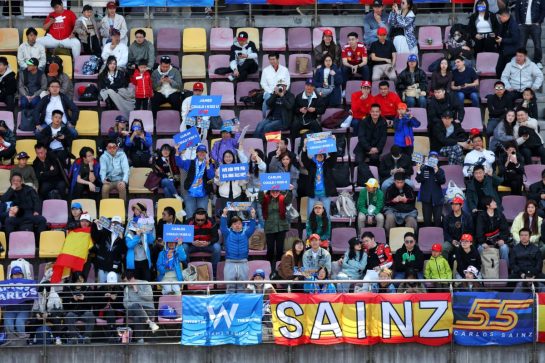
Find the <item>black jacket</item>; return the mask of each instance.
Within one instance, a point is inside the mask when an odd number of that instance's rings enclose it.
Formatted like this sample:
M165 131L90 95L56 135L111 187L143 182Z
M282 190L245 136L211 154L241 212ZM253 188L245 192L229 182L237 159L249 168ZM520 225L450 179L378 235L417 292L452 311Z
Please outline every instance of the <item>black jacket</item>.
M545 17L545 1L541 0L532 1L531 8L531 23L537 23L541 24ZM515 3L514 14L516 15L518 24L524 24L525 22L528 5L529 1L527 0L518 0L513 3Z
M510 93L506 92L500 99L496 94L491 94L487 96L487 106L489 113L490 118L503 119L507 111L513 109L513 101L512 97Z
M396 90L400 97L402 97L403 93L409 85L417 84L420 91L428 92L428 86L427 77L424 71L420 68L416 68L413 74L409 71L407 66L407 68L401 72L398 76L396 84Z
M59 181L63 179L58 161L50 155L47 155L43 162L36 158L33 163L33 167L37 178L39 183L46 182L54 182Z
M5 98L5 96L12 95L10 96L15 96L17 89L18 84L16 80L15 73L11 70L10 69L10 73L6 74L3 78L0 79L0 98Z
M42 210L42 203L36 191L31 187L27 186L23 184L22 189L16 191L10 187L3 195L1 199L2 202L6 202L11 201L13 206L19 207L19 215L37 212L37 213L41 214Z
M317 120L319 116L325 112L326 107L324 99L314 93L316 97L311 98L310 106L308 100L308 98L304 100L303 96L305 93L304 91L297 95L295 99L294 113L297 120L300 120L301 124L304 125ZM304 107L311 107L315 108L315 112L308 112L304 114L300 112L300 108Z
M99 90L107 89L111 89L117 92L120 88L124 88L128 87L128 79L126 73L122 70L118 70L114 76L113 81L110 81L108 77L108 72L102 72L98 77L98 86Z
M327 197L335 196L338 194L336 189L333 172L333 169L336 163L336 153L331 153L324 161L323 169L324 179L325 193ZM304 150L301 154L301 158L303 163L305 167L308 171L308 178L306 178L308 184L306 190L307 194L309 198L314 198L315 194L315 181L317 169L316 164L313 160L309 159L306 152Z
M424 203L429 203L435 206L443 205L444 200L443 196L442 185L446 182L444 170L439 167L437 174L434 169L428 166L423 165L420 172L416 176L416 181L421 183L419 194L419 199Z
M447 215L443 217L443 232L445 241L451 242L454 240L459 241L462 235L467 233L473 235L474 231L473 222L473 217L462 210L461 221L461 225L457 225L457 220L452 211Z
M503 23L499 22L498 36L502 37L502 40L499 46L500 54L504 57L510 57L514 55L520 43L520 32L519 27L516 20L514 16L511 16L507 23Z
M402 190L398 190L395 184L393 184L386 190L384 199L385 207L392 208L397 212L404 213L408 213L414 211L415 207L416 195L414 191L409 185L405 184ZM406 203L397 203L393 202L394 198L402 194L408 199Z
M528 191L527 195L527 199L536 201L539 206L541 199L541 194L545 194L545 185L542 180L540 180L530 185L529 191Z
M501 178L494 176L485 175L482 187L484 195L492 197L496 202L498 207L498 211L502 211L501 200L498 193L497 189L499 185L503 182L503 178ZM472 177L466 184L466 200L467 206L471 212L475 209L484 209L484 206L479 206L480 202L477 189L480 185Z
M529 243L525 246L521 243L517 243L510 252L509 264L513 275L518 275L517 278L519 278L521 274L530 271L536 276L542 273L543 259L539 247L533 243Z
M492 246L500 239L507 243L510 235L509 225L506 220L504 214L496 210L493 216L489 216L485 210L478 213L476 223L476 229L475 236L476 240L479 245L486 243ZM492 240L487 238L487 236L497 236Z
M65 137L62 139L57 139L62 145L64 150L69 151L72 143L72 135L67 126L61 123L61 129L57 135L58 136L62 134ZM39 142L40 142L47 146L50 151L51 149L49 144L55 140L52 134L52 130L51 125L49 125L43 129L39 136Z
M390 152L382 157L381 161L379 165L379 175L382 182L392 176L391 171L396 168L402 168L405 170L404 174L406 179L410 178L413 173L412 161L410 157L402 152L400 159L395 160Z
M431 97L428 103L427 109L428 121L428 128L430 129L436 124L441 122L441 117L444 112L448 110L453 113L453 120L459 119L457 120L463 121L465 115L464 106L460 103L458 99L454 93L446 93L444 98L438 101L435 97Z
M69 97L60 92L61 102L68 122L75 126L79 118L79 109ZM51 97L50 95L46 95L41 99L39 103L34 109L34 118L39 124L43 124L45 121L47 107L50 101Z
M453 122L454 128L454 132L450 136L446 137L446 128L443 123L440 119L439 122L435 123L432 128L432 132L430 138L430 150L438 152L445 146L454 146L459 142L468 141L468 135L463 129L460 123Z
M394 256L394 261L393 268L396 273L400 272L404 273L411 268L417 272L423 272L423 267L425 258L423 252L419 249L418 245L414 245L413 251L408 252L404 243L403 246L397 250ZM411 261L403 261L403 254L407 254ZM413 255L414 256L414 260L410 257Z
M89 286L85 285L81 285L76 288L76 286L65 286L59 295L62 299L63 309L65 312L72 311L81 316L85 311L92 311L95 300L94 291L91 290ZM79 295L83 295L84 298L83 301L73 299Z
M376 147L379 151L379 154L382 153L387 137L387 126L385 118L380 117L376 125L372 120L370 116L368 116L360 122L358 132L358 144L355 150L361 154L368 153L372 147Z
M95 222L91 227L91 235L92 239L95 244L93 250L96 254L97 265L99 269L109 272L110 271L114 271L121 274L122 270L123 256L127 250L125 241L123 236L118 236L114 242L112 243L110 230L104 229L99 230Z
M451 252L449 260L451 261L451 266L453 259L457 261L457 271L460 276L464 277L463 271L467 269L470 266L475 266L480 272L482 264L480 255L476 247L472 245L470 249L469 253L467 253L460 247L455 247Z
M524 164L525 166L524 158L521 154L517 152L516 157L519 164L515 164L511 162L508 163L507 166L505 165L507 160L508 155L505 153L501 153L497 161L498 169L498 176L502 177L505 180L512 180L516 178L523 178L524 174Z
M294 95L290 92L286 91L284 95L280 97L274 92L267 101L267 105L270 110L266 118L272 118L275 110L273 109L276 107L281 107L282 121L282 128L287 129L291 126L293 113L293 109L295 104L295 99ZM277 106L277 100L279 100L279 104Z

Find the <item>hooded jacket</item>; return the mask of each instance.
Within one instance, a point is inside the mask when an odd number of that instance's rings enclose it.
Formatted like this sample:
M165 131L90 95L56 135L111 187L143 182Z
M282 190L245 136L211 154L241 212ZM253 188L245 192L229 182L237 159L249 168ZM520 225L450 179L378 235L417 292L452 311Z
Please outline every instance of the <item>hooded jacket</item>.
M238 42L237 38L235 38L231 46L230 53L230 57L229 61L230 61L229 67L233 70L237 69L237 67L241 65L248 60L252 60L257 63L258 51L254 42L249 40L246 44L242 45ZM247 58L236 58L240 54L247 55Z
M144 42L142 44L138 44L135 40L129 47L128 60L129 63L137 64L142 59L147 61L147 66L149 70L153 69L155 62L155 52L153 43L144 38Z
M452 271L448 262L441 254L437 257L431 256L428 262L425 267L424 274L425 279L452 279Z
M174 260L174 269L178 281L183 281L183 274L180 265L180 263L187 261L187 257L184 249L181 244L176 246L173 258ZM158 271L157 281L162 281L166 272L168 272L167 268L168 258L168 243L165 242L164 250L160 252L157 261L157 273Z
M0 100L8 96L15 96L17 89L17 83L15 75L10 66L8 66L4 74L0 76Z
M502 73L501 80L505 85L505 89L512 89L521 92L526 88L530 88L537 90L541 88L544 79L542 71L538 68L536 64L527 57L524 64L520 65L516 63L516 58L514 57L505 67Z
M350 251L349 250L345 252L342 264L342 272L346 274L350 279L355 280L361 280L365 274L366 270L367 262L367 254L361 249L361 260L359 255L356 250L356 257L351 259L350 260L349 255Z
M421 126L421 122L415 118L408 115L403 116L405 117L399 118L399 116L395 117L393 121L395 133L394 134L394 144L401 147L414 146L414 133L413 128ZM408 143L408 139L410 139L410 144Z
M227 226L227 217L223 216L221 218L220 226L224 242L224 246L226 254L225 257L226 260L247 260L249 251L249 239L253 234L256 227L256 223L255 219L251 219L248 227L240 232L236 232Z
M422 272L425 258L423 253L415 243L413 250L409 252L403 243L402 247L397 250L394 256L394 262L393 267L396 273L404 273L410 269L414 270L418 272Z
M135 261L134 250L140 242L142 244L146 253L149 269L152 266L151 259L150 249L154 242L153 233L139 235L132 233L127 233L125 236L125 240L127 248L126 259L126 269L135 269ZM147 246L144 245L146 242Z
M104 152L100 158L100 178L103 183L107 179L113 182L123 181L128 184L130 171L129 166L128 160L126 154L122 151L118 150L115 156L113 156L108 152Z

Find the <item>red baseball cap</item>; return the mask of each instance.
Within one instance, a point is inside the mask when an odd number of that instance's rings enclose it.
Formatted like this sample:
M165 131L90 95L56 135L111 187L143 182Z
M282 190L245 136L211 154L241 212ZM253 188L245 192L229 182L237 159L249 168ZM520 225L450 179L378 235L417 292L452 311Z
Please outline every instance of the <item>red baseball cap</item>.
M309 242L310 241L314 239L319 240L317 241L321 241L321 239L319 235L315 233L316 234L311 234L309 238Z
M397 108L400 109L407 110L407 104L402 102L398 104Z
M115 1L109 1L106 6L106 8L113 9L115 9L117 6Z
M383 36L388 34L388 30L386 28L382 27L381 27L377 29L377 35L379 36Z
M79 87L78 88L78 95L80 96L84 94L85 92L86 86L81 86Z
M203 83L199 82L195 82L193 85L193 90L198 90L202 91L204 90L204 86Z
M464 204L464 200L460 197L456 197L452 199L451 204L458 204L462 205Z
M432 251L441 252L442 252L442 245L438 243L436 243L432 245Z
M371 88L371 82L367 81L362 81L360 85L360 87L367 87Z
M461 235L460 241L465 240L470 241L468 242L473 242L473 238L471 234L466 234L468 233Z
M326 29L323 31L323 35L326 36L333 36L333 34L331 30L330 29Z

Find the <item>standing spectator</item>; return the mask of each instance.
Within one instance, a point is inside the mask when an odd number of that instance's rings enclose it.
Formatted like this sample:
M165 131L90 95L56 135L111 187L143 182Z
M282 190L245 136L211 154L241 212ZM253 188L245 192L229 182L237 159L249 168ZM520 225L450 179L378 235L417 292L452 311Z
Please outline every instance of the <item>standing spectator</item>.
M81 51L81 46L80 41L74 36L74 29L76 21L76 15L70 10L64 9L62 0L51 0L51 8L53 8L53 12L49 13L44 22L43 27L47 33L44 37L38 38L37 42L47 48L56 48L60 46L62 47L71 49L72 55L74 59L80 55Z
M135 109L135 99L133 90L128 88L129 83L126 72L117 66L117 61L115 56L109 56L106 61L106 65L102 71L98 76L98 86L102 100L105 101L109 109L117 109L126 117L128 117L130 112Z
M518 214L513 221L511 227L511 232L514 242L518 244L521 240L520 231L527 228L530 232L530 242L539 246L542 251L544 246L540 240L543 218L537 215L538 203L533 200L528 200L523 211Z
M79 158L72 164L69 175L70 185L70 195L71 199L79 199L87 196L98 202L99 198L99 191L101 186L100 181L100 165L98 161L95 157L95 153L93 149L86 146L81 149L79 153Z
M416 233L417 227L417 219L418 213L415 207L416 196L414 190L408 185L405 182L403 173L396 173L394 176L394 184L387 189L385 193L385 228L387 235L391 228L401 225L412 228Z
M372 4L372 11L367 13L364 17L363 21L364 27L364 33L363 40L365 44L371 44L378 40L378 29L383 28L388 28L388 13L384 11L383 0L374 0Z
M217 266L220 260L221 254L221 245L219 241L218 226L214 219L208 217L207 210L200 208L187 220L187 225L194 225L194 242L182 244L189 264L191 254L195 252L205 252L211 254L211 258L213 271L213 275L217 277Z
M434 126L441 123L442 117L445 112L449 111L451 118L458 124L462 122L465 116L465 112L463 103L460 103L457 96L453 93L447 93L445 88L439 86L434 89L433 96L429 100L427 109L428 121L428 130L433 131ZM450 83L448 88L450 90Z
M505 115L503 119L497 126L494 130L492 139L489 146L489 149L496 152L499 148L504 148L507 143L514 142L517 138L514 133L514 127L516 124L516 112L513 110L508 110Z
M423 165L419 164L416 165L416 181L421 184L419 194L419 198L422 204L424 223L424 227L432 226L432 216L433 218L433 225L436 227L441 227L441 219L444 199L443 194L442 185L446 183L445 173L438 165L438 153L434 151L430 151L428 158L428 162ZM434 166L428 165L430 159L435 159Z
M146 32L142 29L138 29L135 33L135 40L129 47L128 60L129 68L133 69L140 65L143 60L147 66L147 69L150 70L154 69L155 61L155 51L153 43L146 39Z
M431 150L439 152L440 155L448 157L448 165L463 165L463 151L471 148L471 146L468 142L467 133L462 128L459 122L453 122L452 111L444 111L444 112L441 118L441 122L434 124L430 138Z
M379 271L383 268L388 268L392 266L393 262L393 258L390 247L385 243L377 242L373 233L367 231L362 234L361 238L363 242L364 248L367 255L367 262L364 280L377 280L379 277ZM366 292L370 291L370 283L363 283L362 288L355 288L362 292Z
M165 143L159 148L159 155L155 157L152 166L154 170L161 178L161 187L162 187L166 198L175 198L180 200L182 199L175 186L180 184L180 172L176 164L174 148Z
M514 13L518 21L520 33L520 46L525 48L530 37L532 38L534 49L534 55L533 62L538 65L539 69L543 69L541 62L542 58L541 35L541 25L545 17L545 3L538 1L528 1L518 0L514 2Z
M25 33L27 40L18 47L17 56L18 65L20 70L26 69L27 65L27 61L32 58L35 58L39 60L38 68L43 71L45 70L46 62L46 54L45 47L37 42L37 36L38 34L36 29L32 27L28 27Z
M360 124L358 134L358 143L355 151L357 164L359 165L363 164L366 158L369 158L369 164L378 165L380 156L381 155L386 142L387 132L387 123L384 117L381 116L381 107L377 104L373 104L371 107L370 113Z
M362 81L360 85L360 91L354 92L351 96L351 107L350 112L352 116L352 120L349 126L352 127L354 136L358 136L359 132L358 132L360 123L370 114L371 106L375 103L375 99L371 92L371 82L367 81Z
M308 180L309 184L306 189L308 198L307 209L307 216L309 215L316 201L321 201L323 204L327 214L330 215L330 198L337 195L334 179L334 168L336 164L337 153L325 154L317 154L309 158L306 147L308 138L305 138L304 145L301 157L303 164L308 172Z
M152 320L154 313L153 290L150 284L134 284L143 281L136 279L133 271L126 271L123 281L129 284L124 289L123 304L126 310L127 310L126 315L131 317L133 324L135 333L133 336L136 340L137 343L143 343L145 339L141 336L145 333L143 329L146 323L154 334L160 327Z
M193 96L200 96L204 95L204 84L201 82L194 82L192 89L193 95L185 98L184 99L181 106L181 113L182 123L180 126L180 131L184 131L187 129L186 126L187 121L193 117L188 116L191 109L191 101Z
M468 24L470 36L474 43L474 50L476 54L483 52L497 52L497 47L495 39L496 34L498 34L499 23L495 14L489 11L489 5L487 0L478 0L475 5L474 11L469 18Z
M392 6L392 10L388 17L388 23L390 27L390 34L393 39L394 45L398 53L407 53L418 54L418 46L415 29L415 14L413 11L413 0L402 0L400 3L400 9L395 2Z
M339 67L341 64L341 47L337 44L335 42L332 31L329 29L325 29L322 36L322 40L313 50L314 64L318 65L318 67L323 64L327 55L329 55L332 59L332 63L335 67Z
M407 110L408 105L404 103L400 103L397 110L398 114L393 120L394 134L394 144L400 147L401 151L405 154L409 156L413 154L414 146L414 133L413 128L421 126L421 122L412 116Z
M305 251L305 245L303 241L299 239L295 239L290 250L286 251L282 257L280 264L278 266L277 272L280 277L285 280L293 280L298 278L302 278L301 271L303 264L303 255Z
M180 110L181 104L181 96L182 84L181 75L178 69L174 68L171 64L171 58L168 56L162 56L160 60L160 64L158 68L153 71L152 76L153 87L154 93L151 102L152 110L155 118L155 116L161 105L168 102L173 110Z
M538 208L537 212L540 217L545 217L545 168L541 174L541 180L538 181L530 185L527 195L528 200L535 200L538 204ZM545 237L545 234L541 233L544 235Z
M374 100L380 107L381 115L390 120L394 118L397 115L398 105L402 102L398 95L394 92L390 92L389 85L388 81L381 81L379 84L379 93L374 96Z
M138 65L131 78L131 82L135 87L135 110L149 110L149 101L153 95L153 91L150 71L149 70L144 59L138 60Z
M261 138L268 132L285 130L290 128L292 124L293 113L293 109L295 105L295 96L288 90L288 86L284 80L280 79L272 92L275 92L268 95L263 103L267 103L267 114L263 120L259 122L254 133L254 137Z
M287 68L279 63L280 56L278 52L273 52L268 55L268 58L270 65L264 68L263 68L260 81L260 87L264 90L263 97L263 103L262 108L263 116L265 119L271 106L268 101L271 96L276 93L278 85L281 84L285 86L285 92L290 88L290 74Z
M33 167L39 183L38 194L42 200L49 199L65 199L67 185L63 173L64 173L59 162L52 154L48 152L48 147L41 143L37 143L34 148L36 153L36 158L33 162Z
M490 170L494 171L494 167L496 160L494 152L484 149L484 144L483 137L477 129L472 129L472 132L470 136L470 140L473 150L466 154L464 161L463 173L466 178L472 177L472 170L475 165L483 165L486 173Z
M460 238L459 243L455 244L455 248L451 252L449 256L449 260L456 260L457 264L455 275L455 279L462 279L465 274L464 271L468 269L471 265L478 271L481 267L482 264L480 255L477 249L473 244L473 238L471 234L463 234Z
M119 30L120 34L120 39L123 44L126 45L128 44L128 40L127 36L128 30L125 20L123 16L116 13L116 7L117 9L116 1L109 1L106 6L106 15L102 19L100 25L100 33L102 40L104 46L111 41L112 33L113 29Z
M49 94L42 97L39 103L34 109L34 119L37 123L35 134L38 138L40 132L48 125L52 123L52 113L54 109L63 112L62 121L68 128L73 138L77 138L78 134L75 126L79 118L79 109L68 95L61 92L61 83L57 80L53 79L48 83Z
M445 240L443 244L443 256L447 258L454 247L458 245L461 239L462 235L474 233L473 222L473 218L470 214L466 213L463 209L464 200L460 197L456 197L450 202L451 206L451 211L445 216L443 216L443 232Z
M123 69L127 68L128 62L128 48L126 44L121 41L121 35L120 31L115 28L111 30L111 42L105 44L102 51L101 56L104 62L107 62L108 58L112 56L116 57L118 67Z
M328 107L338 107L342 102L342 90L341 88L343 81L342 71L334 64L332 56L327 53L323 58L323 62L319 68L315 70L314 80L314 84L316 88L316 92L320 97L324 99L325 105Z
M247 183L247 179L223 181L220 180L220 168L218 167L215 172L214 183L217 189L217 195L216 206L218 215L224 207L225 208L228 202L235 202L242 201L244 189L243 189ZM223 155L221 163L223 165L235 164L239 161L231 150L227 150Z
M382 181L382 185L381 189L385 192L394 182L394 174L401 173L406 183L412 186L410 178L413 173L412 162L411 157L406 154L401 153L401 150L399 146L393 145L390 152L382 157L379 167L379 174Z
M408 58L406 68L401 72L397 78L396 89L397 87L397 92L406 102L408 107L416 107L426 108L427 102L426 96L428 90L427 77L424 71L418 67L418 56L415 54L410 54Z
M314 133L321 132L322 128L319 119L321 115L325 112L326 104L323 98L315 92L315 86L313 78L310 78L305 81L305 86L304 91L299 94L295 97L294 112L294 117L292 127L292 135L300 135L302 130L309 130L306 132Z
M393 270L395 271L394 275L394 279L401 279L405 278L405 274L410 270L417 273L417 279L423 279L424 261L424 254L416 243L416 238L414 232L406 232L404 235L404 243L402 247L397 250L394 256Z
M181 241L172 241L166 242L164 250L159 253L157 264L157 271L158 273L157 280L164 283L169 282L173 282L173 284L162 284L162 295L168 295L172 294L177 295L181 295L181 289L179 282L183 281L183 274L180 265L183 263L187 263L187 256L183 247L183 242Z
M125 240L127 249L126 256L126 270L135 270L135 274L140 280L151 281L151 264L150 249L154 242L154 230L142 229L142 226L137 222L135 223L130 223L127 228L128 230L125 236ZM146 208L142 205L138 206L139 202L134 209L138 208L145 217ZM146 217L139 219L145 219Z
M498 33L495 38L498 47L499 57L496 67L496 74L498 78L500 78L504 69L506 64L510 62L513 57L515 56L516 50L519 45L521 37L519 26L516 19L516 15L512 16L508 8L504 8L498 12L499 18L499 26ZM540 28L538 32L542 32ZM523 24L521 27L525 27Z
M500 258L508 262L509 260L509 248L508 244L510 236L509 226L502 212L497 210L497 205L493 198L488 196L484 196L482 203L485 207L485 210L479 212L477 216L475 237L479 245L478 249L481 254L483 250L490 248L495 248L499 249Z
M6 57L0 55L0 102L6 103L7 108L9 111L13 111L15 107L15 98L17 91L17 83L15 74L9 65Z
M28 186L33 187L36 191L38 188L38 180L35 173L34 168L30 165L28 165L29 155L24 151L17 154L17 163L14 168L10 170L10 177L15 173L19 173L23 179L23 183Z
M233 71L233 74L228 77L230 81L234 81L241 82L247 79L248 75L256 73L258 69L257 59L258 55L258 51L254 42L248 40L248 33L244 31L239 32L239 33L231 46L230 55L230 67Z
M38 141L48 147L48 152L61 163L64 169L68 169L70 163L69 156L69 150L71 146L72 140L71 134L67 126L62 124L62 120L63 112L55 109L52 113L52 122L42 130L39 136Z
M520 243L518 243L514 246L510 255L509 265L511 269L510 279L543 278L542 270L543 264L543 258L539 248L536 244L531 243L532 234L530 229L524 227L519 230L520 238ZM523 282L518 282L517 287L521 286Z
M519 146L519 150L524 157L524 161L530 165L532 156L539 156L542 164L545 164L545 148L543 144L543 141L539 133L537 119L529 118L527 109L520 107L516 110L517 121L513 129L513 133L516 138L516 141Z
M456 94L461 104L463 104L466 98L471 100L471 107L480 107L480 97L477 88L479 85L479 81L478 76L473 68L466 67L462 57L459 56L455 58L455 68L452 73L452 80L451 89L456 92Z
M510 142L505 145L505 152L499 154L498 163L498 176L504 179L501 185L509 187L512 195L521 195L523 187L524 167L524 158L521 154L517 152L516 143Z
M319 235L323 245L329 245L331 240L331 222L329 217L324 207L324 204L320 201L316 201L314 205L306 223L306 235L309 236L313 234L317 234Z
M97 257L98 277L97 282L105 284L108 272L113 271L119 276L121 273L123 265L123 256L126 254L127 250L123 235L98 226L98 220L95 220L91 226L91 236L94 243L93 249ZM112 228L115 225L122 225L122 221L120 216L113 216L111 219Z
M539 91L543 83L543 73L538 66L527 57L527 50L523 48L516 49L515 57L506 65L501 75L501 81L504 82L505 86L508 91L513 93L513 99L517 99L522 98L523 89L530 88L535 91Z
M503 180L503 179L493 175L492 170L489 170L487 174L485 174L484 166L480 165L476 165L473 169L473 178L466 183L466 194L467 210L474 213L488 209L485 203L485 197L491 197L495 202L501 212L501 201L497 189Z
M233 155L237 153L237 149L239 146L239 141L241 134L240 132L237 132L233 138L232 131L232 126L223 126L220 130L221 139L214 143L211 153L211 157L215 164L218 165L223 164L223 159L225 152L230 151Z
M505 84L501 81L497 80L494 85L494 94L486 95L487 101L487 108L489 112L489 118L486 127L486 134L488 137L492 136L499 123L503 120L508 110L512 109L513 103L512 95L510 93L506 93L505 88Z
M31 58L26 61L27 68L19 71L18 78L18 87L20 103L20 109L29 109L31 110L39 104L41 93L47 89L47 79L43 71L38 68L39 61L35 58Z
M99 29L96 23L92 7L87 4L83 6L82 16L76 20L74 32L83 47L83 53L90 55L101 56L101 47L100 34L98 33Z
M300 173L296 166L297 160L292 154L294 153L285 151L278 156L272 158L269 164L269 172L275 172L290 173L290 184L294 186L293 194L296 198L297 192L298 184Z
M358 41L358 34L355 32L350 32L347 37L348 43L343 47L342 52L343 76L345 82L352 78L357 73L365 80L370 80L367 50L364 44Z
M396 81L396 72L394 66L396 62L396 50L392 42L386 39L388 32L387 27L381 27L376 32L378 39L371 44L370 52L372 64L372 81L378 81L384 77L388 78L392 81Z
M117 190L119 193L119 198L125 201L127 200L127 187L130 173L128 160L126 154L118 148L117 144L112 140L108 140L106 143L106 152L104 152L100 158L100 179L102 183L102 198L104 199L109 198L111 190Z
M360 191L357 204L358 216L357 225L358 231L367 226L375 226L382 229L384 225L384 216L382 213L384 205L384 192L379 188L379 184L377 180L373 178L369 178L365 184L365 190Z
M313 233L308 239L310 242L310 248L305 251L303 255L303 266L305 274L314 274L318 272L320 268L325 268L329 271L331 268L331 256L327 249L321 247L321 241L319 235Z
M441 90L449 89L452 81L452 74L448 60L445 58L441 58L439 65L439 69L433 72L431 78L431 84L430 91L433 92L438 89L443 89Z

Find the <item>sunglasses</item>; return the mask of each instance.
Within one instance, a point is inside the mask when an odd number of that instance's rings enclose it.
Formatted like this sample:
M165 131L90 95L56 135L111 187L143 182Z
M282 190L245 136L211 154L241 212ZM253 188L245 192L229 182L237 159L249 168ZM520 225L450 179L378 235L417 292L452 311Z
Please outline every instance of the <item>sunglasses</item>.
M504 87L500 86L496 86L495 89L496 90L504 90Z
M413 240L405 240L404 243L409 244L416 242Z

